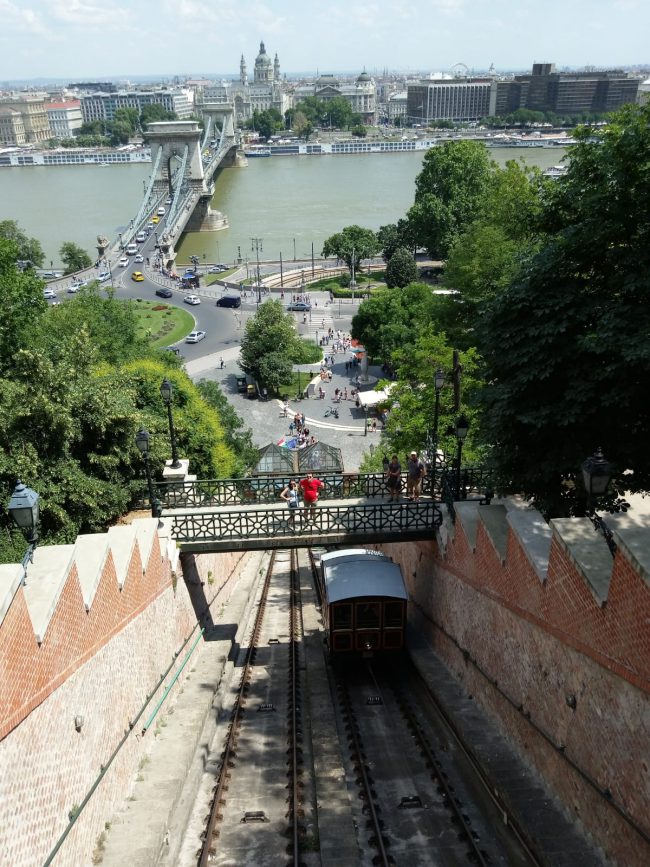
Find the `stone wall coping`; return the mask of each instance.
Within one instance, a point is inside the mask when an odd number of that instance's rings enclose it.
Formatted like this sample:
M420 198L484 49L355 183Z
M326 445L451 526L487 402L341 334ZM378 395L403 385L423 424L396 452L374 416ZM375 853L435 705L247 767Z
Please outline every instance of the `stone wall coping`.
M508 510L507 519L509 526L518 539L521 547L542 584L548 578L548 569L552 537L552 530L540 513L533 509L514 508Z
M121 590L125 583L131 561L136 540L136 528L133 523L129 525L116 525L108 529L108 540L113 560L118 586Z
M147 568L152 549L154 539L158 531L158 519L153 518L135 520L133 524L136 530L136 537L139 547L143 571Z
M22 564L0 564L0 625L1 625L17 591L21 584L24 572Z
M616 543L635 570L644 581L646 585L650 587L650 545L648 537L648 519L637 520L639 516L621 513L620 514L604 516L605 523L612 530Z
M472 551L475 553L478 522L478 501L460 501L454 503L454 509L456 513L457 520L459 520L463 527L465 535Z
M86 611L89 611L102 576L106 560L109 552L108 537L107 533L84 534L77 537L73 556L76 567Z
M502 564L505 564L509 526L507 518L508 511L505 505L497 503L493 503L488 506L479 504L476 513L478 520L480 520L492 544L500 559Z
M42 643L48 625L53 615L72 566L75 544L37 547L34 552L34 562L28 567L26 583L24 589L25 600L37 642Z
M595 530L589 518L573 518L552 519L550 523L555 537L570 558L578 571L582 574L598 605L602 607L607 600L612 573L613 560L604 537Z

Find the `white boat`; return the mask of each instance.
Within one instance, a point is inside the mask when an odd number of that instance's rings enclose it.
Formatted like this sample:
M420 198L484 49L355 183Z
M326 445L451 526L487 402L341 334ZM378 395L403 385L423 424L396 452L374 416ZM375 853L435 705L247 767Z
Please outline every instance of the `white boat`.
M546 169L542 173L544 177L555 179L563 177L567 173L568 167L563 165L555 165L557 166L552 166Z

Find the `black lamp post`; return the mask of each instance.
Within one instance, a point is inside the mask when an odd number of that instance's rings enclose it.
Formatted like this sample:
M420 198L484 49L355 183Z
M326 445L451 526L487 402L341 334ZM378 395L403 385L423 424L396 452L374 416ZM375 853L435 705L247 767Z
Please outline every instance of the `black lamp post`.
M14 521L21 531L28 544L28 548L22 560L23 571L22 584L26 583L26 570L28 562L33 562L33 552L38 543L39 503L39 494L24 485L24 484L18 479L8 506L8 511Z
M149 462L149 454L150 435L146 429L141 428L136 435L136 444L144 460L149 494L152 517L156 518L160 518L162 514L162 505L159 499L155 495Z
M181 463L178 456L177 445L172 413L173 389L172 383L165 377L160 387L160 393L163 401L167 407L171 446L172 458L171 468L176 469L181 468Z
M445 382L445 375L442 368L438 367L434 376L435 398L433 432L434 447L437 447L438 426L439 418L440 394Z
M461 500L461 468L462 450L464 442L467 436L470 424L466 416L463 414L456 419L455 432L457 440L457 463L456 486L456 496L457 500Z
M581 467L584 485L587 496L587 503L586 507L587 515L592 522L596 530L602 534L613 558L616 552L617 547L610 529L596 512L593 503L594 499L603 495L606 491L611 478L611 465L604 456L602 448L598 447L593 455L585 460Z

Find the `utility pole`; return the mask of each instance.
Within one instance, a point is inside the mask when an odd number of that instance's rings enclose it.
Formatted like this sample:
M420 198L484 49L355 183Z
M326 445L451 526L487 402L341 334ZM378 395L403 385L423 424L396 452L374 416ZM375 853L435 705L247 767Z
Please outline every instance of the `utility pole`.
M352 277L351 281L352 295L352 302L354 305L355 285L356 285L355 278L355 249L353 246L352 251Z
M315 277L314 262L314 244L312 240L311 245L311 254L312 274L312 279L316 278Z
M255 238L251 238L251 251L256 253L256 265L257 287L257 305L261 304L260 268L260 262L259 255L260 251L263 251L263 242L261 238L253 237Z

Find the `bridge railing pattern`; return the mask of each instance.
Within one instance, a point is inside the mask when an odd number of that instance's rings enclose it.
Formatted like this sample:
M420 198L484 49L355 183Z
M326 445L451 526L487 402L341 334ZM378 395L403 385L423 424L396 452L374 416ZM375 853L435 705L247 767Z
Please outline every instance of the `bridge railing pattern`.
M180 544L187 543L238 541L246 542L255 539L266 539L279 536L348 535L375 537L421 533L433 530L442 524L442 513L439 506L432 501L421 501L417 503L402 504L394 503L350 506L321 504L314 509L303 508L290 513L289 508L227 511L174 513L171 517L173 538ZM294 519L293 523L288 523L291 515Z

